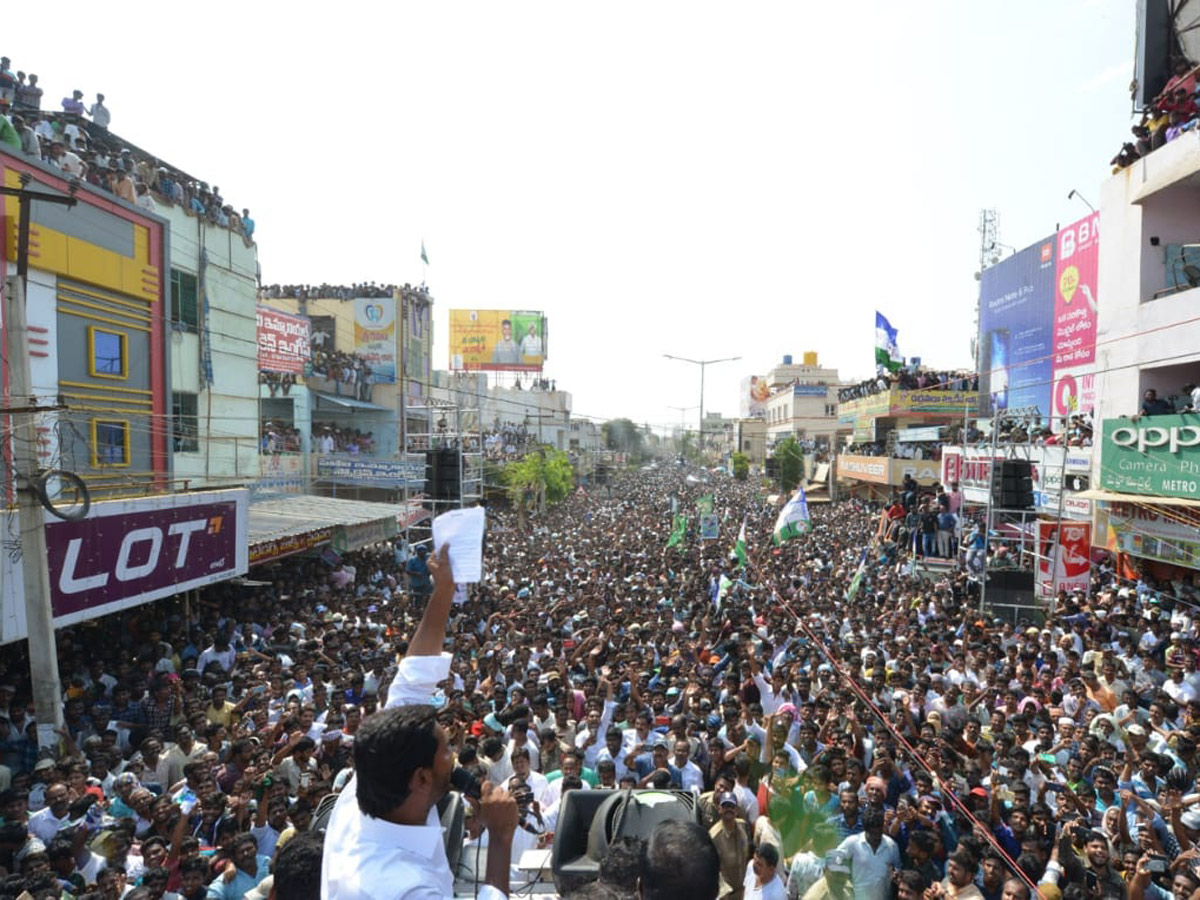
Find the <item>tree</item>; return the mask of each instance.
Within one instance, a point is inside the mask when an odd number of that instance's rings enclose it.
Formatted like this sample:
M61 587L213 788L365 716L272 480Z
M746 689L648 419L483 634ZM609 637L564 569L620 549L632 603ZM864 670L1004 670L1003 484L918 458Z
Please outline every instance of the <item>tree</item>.
M774 455L778 463L782 489L785 493L793 491L803 478L804 464L804 456L802 448L793 437L789 437L775 446Z
M747 481L749 473L749 458L745 453L739 452L733 452L730 459L733 477L739 481Z
M636 424L627 418L619 418L605 422L602 426L602 431L607 449L625 453L635 459L641 459L645 454L645 439L643 434Z
M531 500L541 497L549 504L557 503L569 495L574 486L574 469L566 452L547 447L541 447L523 458L509 463L504 467L504 479L509 491L510 497L515 504L522 505Z

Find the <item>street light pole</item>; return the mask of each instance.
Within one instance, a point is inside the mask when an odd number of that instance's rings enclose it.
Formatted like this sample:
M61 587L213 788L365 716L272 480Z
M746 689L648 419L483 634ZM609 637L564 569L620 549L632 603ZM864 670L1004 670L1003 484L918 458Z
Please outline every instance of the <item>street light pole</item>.
M665 358L697 365L700 367L700 393L699 416L698 449L702 456L703 450L703 441L705 369L708 365L739 360L743 357L738 356L727 358L700 360L675 356L670 354L662 354Z

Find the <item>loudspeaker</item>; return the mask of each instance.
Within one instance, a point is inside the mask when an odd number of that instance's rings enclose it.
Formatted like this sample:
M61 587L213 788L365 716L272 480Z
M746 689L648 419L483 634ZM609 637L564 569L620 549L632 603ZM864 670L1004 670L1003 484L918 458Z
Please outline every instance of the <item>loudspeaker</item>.
M1034 509L1034 501L1032 483L1032 464L1029 460L1011 459L992 464L992 503L1000 509L1011 510Z
M425 494L433 500L456 501L461 498L461 489L458 454L454 448L444 448L426 452L426 469Z
M1138 109L1148 107L1163 89L1171 76L1170 59L1172 41L1171 14L1169 0L1138 0L1136 7L1135 70L1135 88L1134 101Z
M988 576L986 598L989 603L994 605L1024 607L1033 607L1037 605L1034 596L1034 572L1022 570L988 570Z
M649 837L659 823L670 820L698 821L695 795L688 791L661 791L648 789L628 791L599 790L572 790L562 796L551 857L551 869L559 895L569 894L581 884L598 876L600 863L615 840L623 836Z

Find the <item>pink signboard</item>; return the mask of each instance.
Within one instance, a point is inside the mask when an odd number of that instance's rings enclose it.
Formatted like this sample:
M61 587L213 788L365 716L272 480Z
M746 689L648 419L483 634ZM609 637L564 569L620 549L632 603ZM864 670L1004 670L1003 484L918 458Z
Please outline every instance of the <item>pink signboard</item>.
M1038 595L1045 597L1054 596L1060 589L1070 593L1089 590L1090 583L1091 523L1064 521L1060 524L1041 520L1038 524L1038 556L1039 562Z
M1097 322L1099 239L1099 216L1094 213L1060 230L1057 235L1054 312L1052 409L1056 418L1095 409L1094 368Z

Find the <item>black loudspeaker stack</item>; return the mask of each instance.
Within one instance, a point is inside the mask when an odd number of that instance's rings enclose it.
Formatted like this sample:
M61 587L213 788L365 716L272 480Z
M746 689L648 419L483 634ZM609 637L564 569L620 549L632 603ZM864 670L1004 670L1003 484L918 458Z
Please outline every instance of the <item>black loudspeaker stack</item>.
M426 451L426 469L425 492L430 499L444 501L458 501L461 497L461 489L459 463L457 450L450 448Z
M1011 459L993 463L992 500L994 507L1005 510L1030 510L1034 508L1034 502L1032 478L1032 465L1029 460Z

